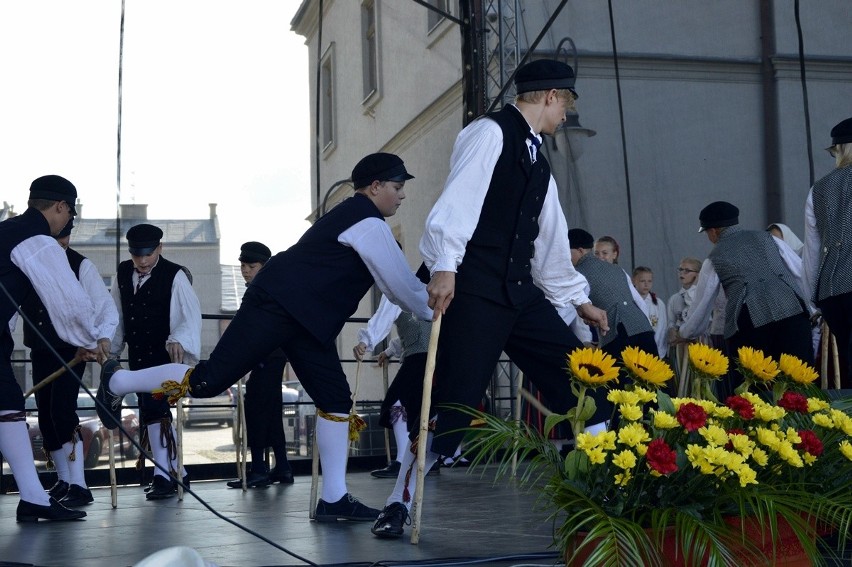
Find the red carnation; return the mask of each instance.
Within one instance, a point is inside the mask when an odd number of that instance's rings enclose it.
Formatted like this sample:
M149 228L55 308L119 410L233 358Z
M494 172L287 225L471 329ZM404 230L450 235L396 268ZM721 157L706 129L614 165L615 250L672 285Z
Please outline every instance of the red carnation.
M678 470L676 463L676 452L670 448L666 442L662 438L657 438L650 442L645 456L649 467L653 470L664 475L672 473Z
M737 413L742 419L749 420L754 417L754 405L748 400L740 396L730 396L725 400L725 405Z
M706 425L707 415L703 408L695 403L690 402L682 405L676 414L677 421L688 431L695 431Z
M802 443L796 445L797 448L816 457L820 456L823 452L824 449L823 444L814 432L809 430L800 430L798 433Z
M790 391L785 391L778 403L778 405L788 411L803 413L808 413L808 406L807 397L799 393Z

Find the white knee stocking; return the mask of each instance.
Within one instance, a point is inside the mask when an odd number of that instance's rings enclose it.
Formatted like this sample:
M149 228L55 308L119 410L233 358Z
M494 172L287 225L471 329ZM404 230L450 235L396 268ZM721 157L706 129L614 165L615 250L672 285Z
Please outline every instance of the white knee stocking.
M413 451L409 449L402 454L401 467L393 491L386 501L386 506L396 502L402 502L410 511L417 484L417 467L416 456ZM430 450L433 436L432 432L427 433L427 448L424 472L427 473L438 460L438 455Z
M180 383L191 366L183 364L170 363L154 367L135 371L122 369L115 372L110 380L109 390L115 395L124 395L134 392L150 392L161 387L162 383L167 380L171 380Z
M153 461L169 471L177 471L178 464L177 453L173 459L169 459L168 449L161 441L160 435L162 426L160 422L147 425L148 434L152 452ZM159 467L155 467L154 474L169 478L169 473L164 471ZM177 441L177 436L174 426L170 425L172 434ZM180 479L186 474L185 469L180 470ZM178 446L178 450L182 449Z
M20 492L21 499L28 502L39 505L50 505L49 497L40 483L34 463L32 449L25 421L17 422L0 422L0 451L11 468L13 476ZM12 411L1 410L0 415L16 413Z
M345 475L349 446L348 434L349 428L349 420L338 422L329 420L317 416L316 422L317 442L322 472L322 482L321 499L329 503L337 502L348 492ZM331 415L348 418L347 414L331 414Z

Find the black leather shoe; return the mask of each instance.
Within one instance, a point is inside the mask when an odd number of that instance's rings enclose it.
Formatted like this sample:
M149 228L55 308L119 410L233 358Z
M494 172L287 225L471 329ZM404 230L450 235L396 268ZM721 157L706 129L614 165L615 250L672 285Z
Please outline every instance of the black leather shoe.
M363 521L374 522L380 514L380 510L367 507L351 494L347 493L336 502L329 503L320 498L318 501L315 514L315 520L318 522L335 522L338 520Z
M404 525L411 523L407 507L403 504L399 502L395 502L383 508L370 532L381 538L398 538L402 536L404 532Z
M246 486L248 488L255 488L266 487L272 484L269 473L263 472L263 473L251 471L247 473ZM230 488L242 488L242 480L237 478L236 480L228 481L226 485Z
M74 484L71 484L66 496L58 502L67 508L74 508L86 505L92 503L94 499L90 489Z
M53 498L50 498L50 504L46 506L34 504L26 501L21 500L17 507L16 516L17 522L27 523L36 522L40 519L59 521L75 520L83 518L88 514L81 510L72 510L65 507Z
M97 402L96 409L98 416L107 429L116 429L121 422L121 409L123 396L114 395L109 388L109 382L113 374L122 368L117 360L111 359L105 361L101 369L100 382L96 395Z
M49 496L59 501L67 494L69 489L69 485L66 481L58 480L47 492Z
M269 474L269 478L272 483L277 482L283 484L294 484L294 476L290 466L276 466Z
M151 500L156 500L172 498L177 494L177 484L172 480L159 475L154 475L150 490L146 493L146 499Z
M392 461L384 468L371 471L371 476L378 478L392 478L396 479L399 473L401 464L399 461Z

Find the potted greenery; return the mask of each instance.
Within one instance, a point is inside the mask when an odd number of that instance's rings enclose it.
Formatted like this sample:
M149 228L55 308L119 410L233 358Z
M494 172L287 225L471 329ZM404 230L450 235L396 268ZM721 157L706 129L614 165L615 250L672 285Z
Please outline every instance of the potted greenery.
M520 484L542 488L541 502L552 514L555 547L565 555L567 565L806 565L823 563L817 540L831 532L837 533L837 549L846 549L852 524L852 418L847 411L832 406L812 384L817 372L793 357L783 356L779 364L753 349L740 350L737 363L746 379L744 386L721 404L713 398L709 382L727 372L728 360L720 351L696 343L689 348L690 364L697 377L692 398L672 398L660 389L673 375L666 362L632 347L622 352L624 386L616 390L620 372L613 359L600 351L584 347L568 354L568 374L579 405L565 414L549 415L543 432L468 408L458 408L484 423L470 430L468 449L474 466L495 462L498 478L509 474L514 455L529 462L520 475ZM594 434L584 433L584 423L596 409L589 389L609 388L607 397L617 408L609 430ZM547 438L548 432L559 422L569 421L576 436L576 447L564 457Z

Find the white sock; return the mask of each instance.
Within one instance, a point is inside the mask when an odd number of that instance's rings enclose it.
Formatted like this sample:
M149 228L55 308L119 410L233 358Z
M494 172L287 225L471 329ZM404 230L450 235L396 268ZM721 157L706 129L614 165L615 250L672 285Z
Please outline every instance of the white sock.
M392 424L392 428L396 445L396 455L395 459L397 462L401 462L403 453L408 447L410 443L407 427L407 422L400 414L400 418ZM396 402L395 407L401 407L400 403Z
M412 450L408 450L403 453L400 470L393 490L386 502L386 506L396 502L400 502L406 505L409 511L411 510L417 484L417 467L416 456ZM431 451L433 432L427 433L426 457L424 471L424 476L437 461L439 456L435 453ZM409 495L409 501L405 502L405 497L406 487ZM410 468L411 473L407 483L406 481L407 474Z
M58 478L58 480L70 483L71 475L67 455L63 446L62 448L50 452L52 461L53 461Z
M317 442L322 473L322 482L321 499L328 503L334 503L341 499L348 491L345 478L349 444L348 436L349 426L348 414L330 414L348 419L339 423L317 416L316 425Z
M169 460L168 449L160 442L161 423L158 422L147 425L148 432L152 453L153 461L160 465L168 471L177 471L178 463L177 454L174 459ZM168 472L164 472L160 467L154 466L154 474L162 476L171 479ZM172 434L177 441L176 429L171 424ZM182 468L180 478L186 475L185 469ZM177 451L181 451L180 446Z
M34 463L32 449L25 420L17 422L0 422L0 450L12 471L13 476L19 489L21 499L33 504L46 506L50 504L50 498L40 483ZM0 416L16 412L9 410L0 410Z
M171 363L134 371L123 369L117 371L111 376L109 390L116 395L126 395L133 392L150 392L161 387L164 381L171 380L180 383L191 366L183 364Z
M84 464L85 458L82 440L75 443L67 442L63 445L63 450L68 468L70 480L66 481L71 484L75 484L87 489L84 473ZM71 453L75 449L75 458L72 462L70 458Z

